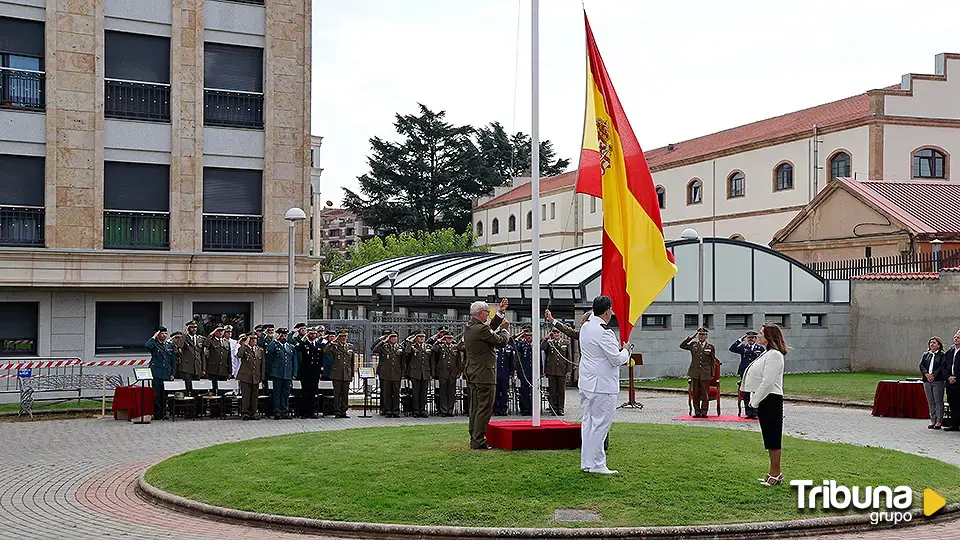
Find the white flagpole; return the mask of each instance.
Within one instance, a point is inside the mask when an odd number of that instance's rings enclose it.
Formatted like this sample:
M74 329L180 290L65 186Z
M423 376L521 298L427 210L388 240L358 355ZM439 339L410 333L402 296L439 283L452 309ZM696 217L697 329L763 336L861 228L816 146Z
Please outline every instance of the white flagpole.
M532 303L532 329L533 335L532 354L532 423L534 427L540 426L541 403L540 366L541 355L540 350L541 331L540 318L540 297L539 248L541 213L539 190L540 181L539 160L539 54L538 48L539 34L539 0L531 0L531 90L532 94L531 157L532 227L532 281L531 285Z

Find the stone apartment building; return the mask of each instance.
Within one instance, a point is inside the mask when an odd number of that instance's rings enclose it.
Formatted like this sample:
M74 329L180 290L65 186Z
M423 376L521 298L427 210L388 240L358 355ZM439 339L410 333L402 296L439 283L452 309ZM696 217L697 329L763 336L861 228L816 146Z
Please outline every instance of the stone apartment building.
M375 230L364 223L362 219L352 212L345 209L328 207L318 211L319 223L318 232L321 237L319 241L326 249L345 250L360 240L369 238L375 235Z
M258 320L286 325L288 226L283 214L291 207L310 208L311 181L320 173L310 160L311 4L309 0L270 1L258 0L0 0L0 309L0 356L143 357L143 344L158 324L177 331L195 314L208 326L225 320L245 332ZM307 223L296 225L296 312L305 316L307 287L311 272Z
M656 186L666 239L677 239L684 228L693 227L703 236L741 239L766 245L838 177L858 181L955 184L950 157L960 151L960 54L936 55L934 74L906 74L899 85L868 91L858 95L654 149L645 152ZM601 243L602 201L575 193L576 171L541 181L541 248L556 250ZM510 252L531 249L530 184L525 178L474 202L473 224L478 244L490 246L493 251ZM865 237L857 243L858 254L844 253L843 257L866 256L872 244ZM792 253L810 252L802 246L795 246ZM930 249L917 245L918 252Z

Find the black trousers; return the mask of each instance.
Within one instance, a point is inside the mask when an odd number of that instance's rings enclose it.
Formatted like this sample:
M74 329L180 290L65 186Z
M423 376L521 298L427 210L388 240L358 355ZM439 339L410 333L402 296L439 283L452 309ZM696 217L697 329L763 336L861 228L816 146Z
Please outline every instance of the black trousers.
M252 418L257 416L258 394L259 384L253 383L249 383L240 381L239 384L241 395L241 402L240 413L243 418Z
M308 418L312 417L316 412L316 398L318 390L319 377L310 377L301 379L301 392L298 403L299 413L301 417Z
M510 383L510 379L502 379L498 378L496 384L494 406L494 413L499 414L507 414L509 410L509 403L508 394Z
M350 381L342 380L333 380L334 392L333 398L334 414L337 415L346 415L348 411L349 405L348 396L349 398L349 387Z
M952 384L946 383L946 396L950 406L950 427L960 429L960 378L956 383Z
M166 392L164 389L164 379L153 378L153 389L155 393L154 406L154 416L161 419L166 416L166 405L167 400Z
M425 415L426 413L427 397L428 386L430 381L426 379L411 379L412 385L412 408L414 413Z
M400 381L389 381L381 379L381 386L380 390L381 396L381 407L383 414L395 414L399 415L400 411Z

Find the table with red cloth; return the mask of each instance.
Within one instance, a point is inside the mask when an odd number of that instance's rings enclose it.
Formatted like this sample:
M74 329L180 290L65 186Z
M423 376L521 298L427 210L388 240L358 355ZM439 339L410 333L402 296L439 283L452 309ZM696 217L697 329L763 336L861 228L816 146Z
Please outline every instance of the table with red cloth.
M116 388L113 400L112 409L115 420L124 420L136 418L142 415L153 415L155 394L153 388L148 386L144 387L134 385L130 386L122 386ZM127 417L123 418L123 414L117 414L124 411Z
M872 412L872 416L925 419L930 417L927 401L922 382L914 381L880 381L877 386Z
M581 424L559 420L542 420L540 426L534 427L531 420L510 420L490 422L486 432L486 441L489 446L506 450L531 450L576 449L581 447Z

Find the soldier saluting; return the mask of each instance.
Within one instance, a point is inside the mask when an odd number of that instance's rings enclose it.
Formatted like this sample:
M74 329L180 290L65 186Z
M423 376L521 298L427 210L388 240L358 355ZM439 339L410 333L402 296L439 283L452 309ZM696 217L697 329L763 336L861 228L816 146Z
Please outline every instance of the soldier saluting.
M176 343L178 355L177 372L177 378L184 380L187 391L192 391L192 381L200 378L203 371L203 338L197 334L198 326L196 320L190 320L185 325L186 332L180 336Z
M335 418L348 418L349 396L349 384L353 377L354 363L354 352L353 345L347 342L349 331L345 329L340 329L335 340L332 335L328 335L329 340L324 347L324 356L329 363L329 367L325 366L324 371L324 377L333 381L334 388L333 405Z
M572 363L570 359L571 353L571 347L569 343L561 339L561 332L556 328L552 328L541 344L541 349L545 356L545 374L548 380L548 398L551 407L557 415L563 415L565 403L565 383L570 377Z
M378 373L380 381L382 414L386 417L398 418L400 414L400 384L404 376L404 359L403 348L398 342L398 336L396 332L391 330L387 335L382 337L379 343L374 346L373 352L379 356Z
M413 416L423 418L429 417L426 412L427 386L433 377L431 357L432 353L425 343L426 334L422 331L417 331L414 335L412 341L406 344L404 352L404 376L412 381L412 400Z
M231 351L229 343L223 336L224 326L217 326L213 331L204 344L203 349L203 375L212 380L226 380L232 375L232 366Z
M695 334L688 337L680 344L680 348L689 351L691 355L691 363L688 369L688 376L691 380L694 417L706 418L709 401L709 384L713 377L717 360L715 347L707 342L708 330L704 327L700 327ZM692 341L697 338L696 342Z
M265 363L265 352L258 344L258 337L254 334L249 335L243 334L238 339L239 346L237 353L240 363L237 374L237 378L240 387L241 401L240 413L243 420L259 420L257 408L259 388L264 379Z
M433 375L438 381L438 386L436 398L436 406L440 417L452 417L453 415L457 379L461 376L463 369L460 349L453 341L452 331L446 330L440 333L440 341L433 344L432 349Z

